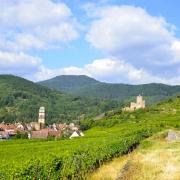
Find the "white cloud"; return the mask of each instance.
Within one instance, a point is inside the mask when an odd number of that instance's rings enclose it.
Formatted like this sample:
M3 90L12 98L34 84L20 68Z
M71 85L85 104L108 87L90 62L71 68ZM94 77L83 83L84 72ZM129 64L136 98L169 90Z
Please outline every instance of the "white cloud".
M22 50L41 49L46 49L50 47L55 47L61 43L73 40L78 37L78 25L72 14L70 9L63 3L56 3L50 0L0 0L0 7L0 74L13 74L25 77L37 81L44 80L59 75L88 75L101 81L119 83L130 83L134 84L143 83L157 82L173 84L180 84L180 40L175 37L174 26L169 24L161 17L155 17L148 14L144 9L130 6L113 6L103 7L96 9L94 5L90 4L86 9L92 17L92 22L86 38L94 47L103 51L110 58L99 59L93 60L92 63L84 65L84 67L71 67L52 69L44 66L40 58L31 56L21 52Z
M12 49L16 50L20 49L24 49L25 50L34 48L35 49L44 49L46 45L44 41L41 40L37 37L31 34L28 34L24 33L26 34L20 33L22 34L16 34L15 37L15 41L14 43L10 42L8 42L12 44L9 44Z
M13 74L25 77L32 80L36 79L35 74L38 72L43 71L43 64L42 60L38 57L36 57L26 54L28 52L33 52L34 49L44 49L44 50L52 48L61 46L63 42L68 42L73 40L78 37L78 31L79 25L73 15L70 9L64 3L51 0L1 0L0 3L0 64L0 74ZM50 69L47 73L49 73Z
M35 74L36 81L40 81L52 78L59 75L86 75L84 74L89 75L83 68L74 67L73 66L71 67L63 68L55 69L51 69L44 66L41 66L41 67L40 71Z
M19 76L23 76L29 78L31 78L33 74L39 71L40 70L39 66L41 65L41 60L40 58L27 55L22 52L18 53L13 53L0 51L0 74L14 74Z
M71 15L72 15L70 10L65 4L61 3L54 3L53 1L49 0L25 0L27 1L21 0L10 1L6 0L8 1L1 2L1 4L5 4L1 6L1 21L4 26L14 27L14 26L22 28L23 27L33 27L39 25L45 25L53 24L59 21L61 21L68 20Z
M171 48L172 51L174 56L174 61L175 63L180 61L180 40L175 40L172 45Z
M117 82L126 82L127 80L130 81L140 81L144 73L141 69L136 69L129 64L126 63L122 61L118 61L113 59L109 59L108 58L104 59L98 59L93 61L92 64L85 65L84 69L93 77L95 77L100 80L102 81Z
M136 84L149 83L156 82L168 84L176 84L180 82L180 76L179 76L172 78L161 78L157 76L150 74L144 70L135 68L131 65L121 60L107 58L105 59L98 59L94 60L91 64L88 64L81 68L77 67L71 67L56 69L50 69L43 66L41 67L41 71L37 72L36 77L36 81L40 81L52 78L59 75L86 75L94 78L101 81L115 83L127 83Z
M118 51L125 48L129 48L139 46L149 45L150 47L156 43L161 43L168 42L168 44L173 40L172 35L166 28L168 25L163 18L155 17L150 16L146 11L141 8L138 8L130 6L112 6L114 7L109 7L98 9L99 11L95 14L97 18L91 25L90 30L87 35L87 40L95 47L99 49L105 50L111 53Z
M78 36L78 24L72 14L70 9L63 3L56 3L51 0L26 0L28 1L20 0L12 0L14 1L6 0L2 0L0 3L0 25L1 23L0 32L0 37L3 41L0 43L0 47L6 49L13 50L11 49L18 50L25 50L34 48L35 49L41 49L49 47L58 42L58 43L70 41L76 39Z
M172 25L167 23L165 19L161 17L156 17L149 14L143 9L138 7L128 6L105 6L107 7L95 8L91 7L90 10L93 19L86 37L87 41L91 43L92 46L103 51L109 56L117 57L115 59L123 59L125 63L126 63L132 66L136 69L142 69L149 74L152 74L160 79L165 77L169 78L173 78L175 76L179 76L178 67L180 67L180 40L175 37L175 27Z
M98 59L94 60L91 64L88 64L81 68L77 67L69 67L57 69L50 69L43 66L41 66L41 70L36 74L37 81L40 81L52 78L59 75L86 75L97 79L101 81L119 83L119 82L124 83L122 82L135 83L133 82L140 83L145 83L146 81L150 82L154 82L152 81L158 79L150 75L141 69L136 69L132 66L122 61L118 61L114 59L111 59L107 58L105 59Z

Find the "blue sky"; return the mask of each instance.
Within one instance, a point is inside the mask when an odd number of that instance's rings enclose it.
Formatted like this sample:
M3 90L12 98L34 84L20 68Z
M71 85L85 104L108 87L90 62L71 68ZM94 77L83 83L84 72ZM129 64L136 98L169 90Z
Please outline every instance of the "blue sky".
M143 8L147 10L151 15L158 16L162 16L169 22L177 26L178 27L180 27L180 22L177 17L180 17L180 12L178 9L180 6L180 1L176 0L172 2L172 0L166 0L166 2L163 0L114 0L104 1L104 3L101 3L101 1L95 0L91 1L81 0L71 0L59 1L57 0L53 2L64 2L70 7L72 11L76 16L79 22L88 24L91 21L86 17L86 13L82 8L82 6L87 3L92 2L96 4L98 4L98 6L113 5L125 5L138 6ZM53 68L57 67L58 66L64 67L73 65L82 67L85 63L90 63L93 59L98 58L102 58L103 54L90 46L89 45L85 40L84 37L85 35L82 33L81 37L67 46L61 51L57 51L49 57L49 53L44 52L44 53L42 57L47 60L46 61L47 65ZM176 36L180 38L180 32L178 29L176 32ZM51 59L54 59L56 62L56 64L51 64ZM71 54L68 53L71 52Z
M180 84L180 22L178 18L180 14L178 10L180 6L180 1L176 0L97 0L34 0L0 0L0 74L12 74L24 77L34 81L39 81L51 78L55 76L72 74L77 75L85 74L101 81L108 82L138 84L155 82L171 84Z

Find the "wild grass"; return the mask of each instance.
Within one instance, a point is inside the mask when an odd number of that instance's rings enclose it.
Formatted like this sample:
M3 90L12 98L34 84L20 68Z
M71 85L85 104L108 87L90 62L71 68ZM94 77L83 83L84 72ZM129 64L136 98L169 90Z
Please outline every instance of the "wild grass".
M105 164L89 177L89 179L94 180L118 180L116 179L125 180L180 180L180 141L168 142L163 138L166 133L150 138L142 143L139 148L132 153L128 155L118 158L114 159L111 163Z
M97 169L92 175L90 175L88 179L91 180L107 180L116 179L116 178L119 174L119 173L123 167L124 167L127 160L127 155L124 155L124 156L117 158L113 159L113 161L109 163L104 164L101 168Z

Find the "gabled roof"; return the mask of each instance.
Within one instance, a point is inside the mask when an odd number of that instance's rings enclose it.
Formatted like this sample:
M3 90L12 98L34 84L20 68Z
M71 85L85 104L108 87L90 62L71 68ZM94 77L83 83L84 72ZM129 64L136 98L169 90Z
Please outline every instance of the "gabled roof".
M75 131L71 134L70 139L73 137L85 136L84 135L81 131Z
M31 138L47 138L49 136L60 137L61 136L61 132L59 131L57 131L49 129L41 129L43 130L36 131L32 131L31 134Z
M15 130L16 128L17 127L13 124L7 124L1 123L0 125L0 129L9 130Z
M48 136L48 130L41 130L39 131L32 131L31 134L31 138L47 138Z
M61 132L60 131L56 131L52 130L48 132L48 135L56 137L60 137L61 136Z

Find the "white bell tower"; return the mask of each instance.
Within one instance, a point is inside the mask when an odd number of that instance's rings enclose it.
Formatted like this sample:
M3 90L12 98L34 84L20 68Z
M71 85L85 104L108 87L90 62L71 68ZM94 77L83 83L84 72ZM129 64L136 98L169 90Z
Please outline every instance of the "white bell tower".
M40 107L39 111L39 115L38 122L39 123L43 125L45 124L45 107Z

